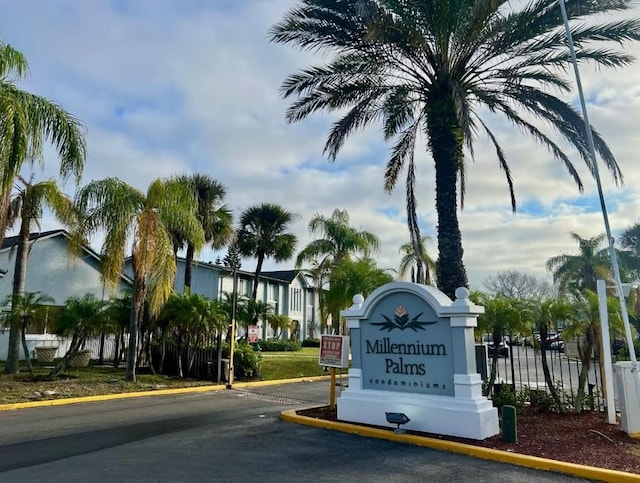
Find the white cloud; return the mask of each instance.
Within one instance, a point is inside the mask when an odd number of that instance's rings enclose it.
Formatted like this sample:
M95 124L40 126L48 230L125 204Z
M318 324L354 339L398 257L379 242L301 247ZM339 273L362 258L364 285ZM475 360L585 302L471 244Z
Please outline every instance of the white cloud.
M30 61L32 77L24 87L58 101L87 124L89 152L84 181L115 175L144 190L154 178L195 171L211 174L229 188L228 204L237 214L250 205L266 201L278 203L301 216L294 226L301 247L310 241L306 223L314 213L330 214L335 208L348 209L354 226L376 232L384 243L378 258L381 267L398 267L398 247L406 241L403 179L391 196L382 191L382 178L389 147L383 144L379 129L370 129L352 138L333 165L321 154L332 117L319 115L292 126L285 122L286 101L277 92L284 77L321 59L314 55L267 42L267 30L295 2L291 0L255 0L211 2L147 0L133 2L0 0L3 16L2 39L24 52ZM460 215L466 263L472 285L480 286L483 279L499 270L517 269L548 277L543 264L551 256L575 250L567 233L572 230L589 237L604 230L600 214L586 201L595 197L595 185L580 161L576 161L586 187L581 197L565 169L545 150L502 119L493 117L489 122L505 149L512 166L517 199L524 212L512 216L506 183L490 143L481 135L476 146L475 163L469 162L465 210ZM603 171L603 181L608 199L614 200L610 214L613 228L619 231L637 220L640 171L637 167L636 129L640 124L640 62L619 71L583 69L583 81L590 104L590 118L611 146L623 170L627 184L624 189L615 188ZM423 145L417 154L419 210L426 234L435 235L433 165ZM56 174L48 154L46 176ZM216 254L205 250L203 259L214 259ZM429 246L436 253L435 240ZM640 17L640 6L633 12Z

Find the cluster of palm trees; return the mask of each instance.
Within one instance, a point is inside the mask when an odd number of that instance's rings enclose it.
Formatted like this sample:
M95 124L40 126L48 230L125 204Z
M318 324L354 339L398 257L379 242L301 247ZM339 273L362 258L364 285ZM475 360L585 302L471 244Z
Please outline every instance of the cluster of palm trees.
M613 287L613 276L607 247L602 247L606 239L604 235L585 238L576 233L570 233L579 248L576 254L564 254L550 258L546 265L555 282L552 290L541 283L537 287L530 283L525 284L529 289L516 295L509 293L509 286L489 294L476 293L477 300L485 307L485 312L479 319L479 331L490 333L496 348L505 335L519 334L532 336L534 332L539 334L539 339L531 337L533 341L546 341L550 331L562 328L564 341L574 341L581 364L573 410L582 412L588 375L595 353L602 353L602 346L598 297L596 293L597 279L603 279L609 287ZM623 279L631 283L640 281L640 261L637 243L640 224L636 224L623 231L621 247L618 251ZM539 352L547 388L560 411L564 411L562 398L551 376L546 355L547 347L545 343L539 343ZM624 339L624 331L618 299L609 293L607 299L610 327L615 338ZM628 300L628 310L636 329L640 329L638 314L638 289L634 289ZM495 350L487 390L491 390L496 374L497 352ZM495 288L501 286L492 279L491 286Z

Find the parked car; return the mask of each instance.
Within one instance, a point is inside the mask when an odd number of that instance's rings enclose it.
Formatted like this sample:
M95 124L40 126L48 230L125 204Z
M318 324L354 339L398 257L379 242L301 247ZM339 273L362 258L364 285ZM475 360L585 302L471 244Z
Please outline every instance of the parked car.
M565 345L564 341L560 340L557 340L550 342L547 349L557 351L563 353L565 352Z
M553 350L559 350L564 348L564 342L561 336L554 333L555 334L550 334L546 340L544 345L546 349Z
M497 353L499 357L505 357L505 358L509 356L509 348L504 339L498 344ZM492 342L487 345L488 355L491 359L496 351L496 345Z

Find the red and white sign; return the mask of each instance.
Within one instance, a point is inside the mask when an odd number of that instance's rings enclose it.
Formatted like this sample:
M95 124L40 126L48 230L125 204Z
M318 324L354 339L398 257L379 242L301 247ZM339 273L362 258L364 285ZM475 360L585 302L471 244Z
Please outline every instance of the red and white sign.
M344 368L348 367L349 363L348 357L349 353L349 337L337 335L321 335L320 351L319 364L323 366L330 367Z
M259 326L255 325L251 325L249 326L248 327L247 338L247 342L250 343L257 343L259 339Z

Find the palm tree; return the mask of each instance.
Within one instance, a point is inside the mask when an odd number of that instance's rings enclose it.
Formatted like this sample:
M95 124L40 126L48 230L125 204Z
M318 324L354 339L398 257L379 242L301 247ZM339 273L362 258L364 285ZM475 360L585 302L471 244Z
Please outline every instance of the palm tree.
M285 330L294 329L294 321L287 316L283 314L272 314L267 317L267 322L274 332L273 338L278 339L281 337Z
M10 312L8 317L11 329L17 325L22 344L24 355L30 375L33 376L33 369L26 339L26 330L29 325L42 319L41 314L43 313L46 306L54 301L52 297L38 292L23 292L20 294L13 294L7 297L4 305L10 307Z
M350 135L380 120L385 140L395 139L385 173L385 191L394 190L401 171L406 168L407 217L414 244L419 240L415 231L415 144L419 133L425 133L427 146L435 164L436 208L438 216L438 284L452 299L456 288L467 284L458 214L458 200L463 208L468 165L477 136L483 132L495 148L499 166L505 174L514 212L516 208L512 173L505 152L481 113L498 113L546 147L566 168L581 191L583 186L577 170L561 146L536 125L536 119L552 129L575 147L589 169L593 169L581 115L571 104L550 93L569 94L570 86L562 74L572 66L562 29L563 22L555 0L530 0L520 8L508 2L483 0L437 1L360 0L356 1L304 0L270 30L270 40L328 54L328 63L307 68L285 79L281 91L285 97L297 97L287 112L287 120L295 123L318 111L338 112L340 117L331 128L324 150L333 161ZM600 24L590 20L593 15L631 8L632 0L593 2L568 1L567 8L578 58L603 66L622 66L630 63L633 56L608 44L606 49L593 47L597 41L623 42L640 39L640 22L633 20L615 20ZM595 146L616 181L622 180L619 169L603 139L594 131Z
M71 223L73 214L73 203L67 196L62 193L54 180L50 180L34 183L32 178L28 181L18 175L15 194L11 201L6 219L10 228L20 218L20 226L16 252L16 258L14 270L12 295L17 299L24 295L29 251L29 239L32 226L36 225L39 229L45 206L50 209L58 220L65 224ZM20 318L16 316L10 328L7 358L5 372L11 374L19 372L19 356Z
M48 377L52 379L66 370L67 365L72 356L80 351L84 346L87 339L99 334L106 316L105 305L103 301L96 299L92 293L87 293L81 297L76 296L68 298L65 302L65 306L60 316L56 318L52 327L52 332L60 336L70 337L71 341L68 350L61 360L52 370Z
M350 225L350 217L347 210L335 209L330 218L319 214L314 215L308 224L310 233L320 237L307 245L298 255L296 261L296 267L301 267L304 262L311 262L313 268L309 272L314 279L315 286L318 287L321 322L326 323L328 316L331 312L333 319L338 321L339 313L333 313L328 309L323 288L327 282L332 270L344 260L350 260L353 255L368 256L380 247L380 239L373 233L363 230L358 230Z
M293 255L297 241L296 235L288 232L290 225L298 216L277 205L268 203L251 206L242 213L240 221L240 227L236 236L237 249L242 256L256 258L257 262L252 293L252 299L256 300L260 274L265 258L272 258L277 262L283 262L289 260Z
M182 358L184 349L186 345L187 375L191 372L197 351L203 344L212 345L215 333L223 330L226 324L226 313L222 310L221 303L213 301L202 295L184 293L186 294L172 294L158 317L164 327L162 340L164 345L165 332L174 331L177 343L177 358L179 377L184 377Z
M560 290L564 292L590 290L595 292L598 278L608 281L612 281L613 277L611 272L608 252L604 249L598 249L606 239L604 233L587 239L571 231L570 235L573 240L577 242L579 249L579 255L564 254L550 258L546 264L547 270L551 271L555 282L559 284Z
M546 298L541 300L531 300L522 305L521 310L521 315L524 321L530 325L534 331L538 331L540 335L540 352L542 367L546 385L555 403L558 408L559 412L564 413L565 409L557 389L554 385L549 368L546 352L548 348L544 342L548 339L548 334L551 329L557 329L559 322L569 323L573 318L573 306L566 299L560 298Z
M178 182L183 184L194 194L197 204L197 217L202 226L205 236L205 242L215 249L220 249L230 242L234 234L231 211L223 204L226 193L226 188L216 180L206 174L194 174L189 176L183 175L176 178ZM185 290L191 289L192 265L195 253L194 244L178 229L171 229L175 252L186 245L184 284Z
M625 230L620 237L620 242L621 250L619 251L622 270L627 272L627 278L631 280L640 280L640 223L636 222Z
M159 179L151 183L146 194L116 178L108 178L94 181L82 188L76 195L76 204L82 216L81 235L88 236L102 229L105 234L101 252L102 261L101 275L108 288L113 290L120 279L127 249L127 243L132 239L131 258L134 284L132 308L130 321L126 379L134 382L137 358L138 328L141 323L145 300L148 300L149 312L153 318L157 315L171 293L176 273L176 265L169 227L177 228L199 249L204 242L203 230L196 216L197 207L193 193L174 180L164 181Z
M600 313L599 300L597 294L591 290L587 289L577 295L574 305L574 315L568 322L563 333L564 340L575 339L581 364L575 401L574 412L582 412L586 383L594 353L594 349L598 349L598 354L602 354L602 345L600 323ZM607 309L612 330L616 334L623 334L624 330L620 313L620 306L618 300L612 297L607 297Z
M300 267L305 261L316 262L321 266L336 265L345 259L349 259L351 255L360 254L364 256L369 256L371 252L378 249L380 245L379 237L372 233L364 230L358 230L350 226L350 217L348 211L335 209L329 218L319 214L313 216L308 224L310 233L322 237L309 243L298 255L296 261L296 267Z
M401 245L399 252L403 255L400 263L399 272L399 277L404 278L410 269L411 274L411 281L416 283L425 284L432 284L431 274L436 268L436 262L429 256L425 243L431 238L423 235L420 239L418 252L416 252L414 243L410 241Z
M478 327L479 331L491 333L495 350L493 351L491 368L489 380L485 394L486 396L492 391L497 372L497 361L499 353L498 349L506 334L510 334L524 330L526 325L521 316L521 304L519 300L499 297L490 297L483 294L479 294L479 303L485 308L485 312L479 316Z
M28 71L28 64L24 56L10 46L0 41L0 243L3 239L8 225L8 208L10 201L12 184L20 172L25 160L42 160L42 151L45 140L51 142L58 153L60 165L59 170L61 178L66 181L72 175L75 179L76 183L80 181L86 157L86 146L84 136L84 128L78 120L58 105L44 98L19 89L15 83L25 78Z
M329 288L325 294L325 303L334 323L334 333L340 333L341 327L340 310L346 309L351 305L353 296L357 294L361 294L366 297L377 288L392 281L393 277L386 271L378 267L372 258L364 258L357 260L344 260L338 265L334 267L329 276Z

